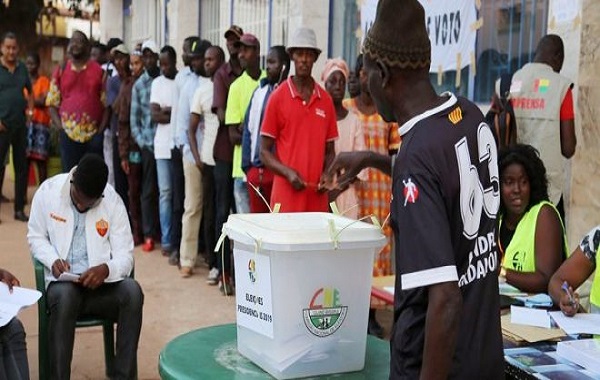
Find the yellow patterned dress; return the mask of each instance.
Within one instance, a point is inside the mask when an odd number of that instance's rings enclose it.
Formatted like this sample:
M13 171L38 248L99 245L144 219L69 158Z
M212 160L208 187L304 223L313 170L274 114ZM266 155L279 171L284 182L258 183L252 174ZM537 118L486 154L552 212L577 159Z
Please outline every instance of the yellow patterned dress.
M392 229L389 223L388 217L390 210L391 194L391 177L375 169L367 169L367 180L358 182L356 187L359 203L359 218L368 215L374 215L383 224L385 220L384 232L387 238L387 243L375 257L373 268L373 276L383 276L392 274L392 257L391 253L392 241ZM398 151L401 141L397 124L385 122L379 114L366 115L360 112L356 103L356 99L345 99L343 105L350 111L355 113L358 117L362 127L366 149L381 154L388 155L390 151Z

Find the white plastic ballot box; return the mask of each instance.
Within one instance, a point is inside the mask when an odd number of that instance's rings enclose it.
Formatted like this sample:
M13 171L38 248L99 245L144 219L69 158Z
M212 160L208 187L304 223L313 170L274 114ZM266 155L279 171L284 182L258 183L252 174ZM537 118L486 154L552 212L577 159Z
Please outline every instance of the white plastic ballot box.
M223 230L233 242L234 249L238 351L277 379L286 379L363 370L365 362L366 339L374 254L386 243L385 237L378 226L327 213L265 213L261 214L230 214Z

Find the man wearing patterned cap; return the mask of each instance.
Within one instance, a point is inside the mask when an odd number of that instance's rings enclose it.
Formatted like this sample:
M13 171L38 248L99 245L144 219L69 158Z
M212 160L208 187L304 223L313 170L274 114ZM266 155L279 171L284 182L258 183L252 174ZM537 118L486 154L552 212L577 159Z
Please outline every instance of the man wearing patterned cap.
M343 189L363 167L373 167L393 175L393 199L391 209L391 220L395 231L396 261L396 280L394 326L391 339L391 359L390 378L504 379L504 367L499 316L498 273L498 253L494 240L497 210L499 205L499 186L496 147L492 131L475 105L450 93L436 94L429 81L430 45L425 25L424 10L417 0L381 0L378 4L376 19L364 43L364 64L371 93L384 120L398 122L403 140L399 153L394 159L370 152L346 153L337 157L329 171L330 179Z

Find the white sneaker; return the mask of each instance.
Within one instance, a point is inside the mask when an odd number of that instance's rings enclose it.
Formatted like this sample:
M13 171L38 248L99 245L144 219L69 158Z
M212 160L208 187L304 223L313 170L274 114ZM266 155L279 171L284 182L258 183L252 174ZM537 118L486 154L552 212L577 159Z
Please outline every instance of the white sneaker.
M206 282L207 284L212 285L217 285L218 281L219 274L219 270L216 268L212 268L209 272Z

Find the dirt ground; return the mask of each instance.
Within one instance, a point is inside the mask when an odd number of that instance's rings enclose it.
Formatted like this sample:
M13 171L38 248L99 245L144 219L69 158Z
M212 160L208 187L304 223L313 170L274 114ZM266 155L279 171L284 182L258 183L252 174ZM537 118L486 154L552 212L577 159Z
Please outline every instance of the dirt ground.
M235 297L224 297L216 287L205 284L208 268L204 265L196 268L194 276L186 279L181 278L176 267L167 265L167 259L161 255L158 249L150 253L143 253L139 247L134 251L136 267L135 276L144 291L145 297L143 324L138 353L138 367L139 379L159 379L158 370L158 357L161 350L170 340L182 334L201 327L235 322ZM26 240L27 224L13 219L13 203L3 203L0 207L0 241L2 245L0 256L0 267L7 269L19 278L23 287L35 288L33 268ZM77 329L72 366L72 379L104 379L104 365L102 333L101 328ZM26 329L30 373L32 379L38 379L38 328L37 305L21 311L19 316ZM377 315L389 335L392 315L391 311L382 311ZM13 199L14 183L7 177L2 193ZM28 199L32 198L35 188L30 186Z

